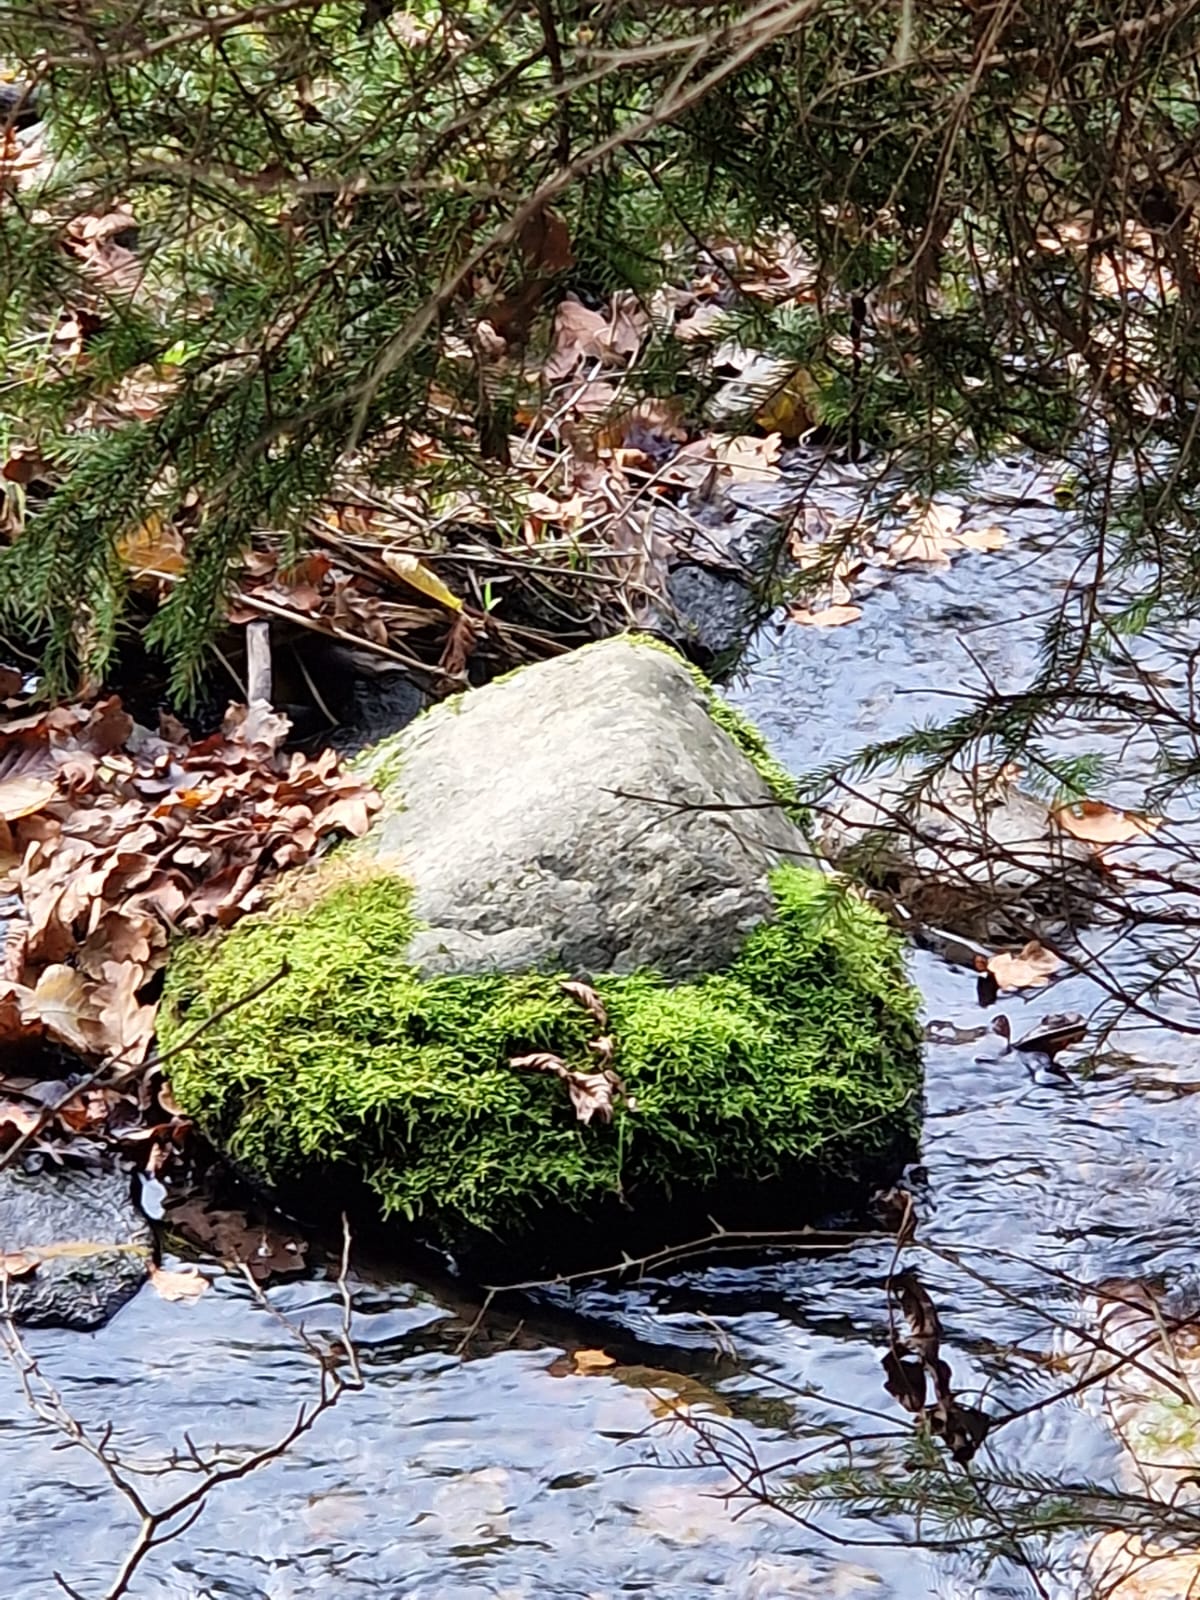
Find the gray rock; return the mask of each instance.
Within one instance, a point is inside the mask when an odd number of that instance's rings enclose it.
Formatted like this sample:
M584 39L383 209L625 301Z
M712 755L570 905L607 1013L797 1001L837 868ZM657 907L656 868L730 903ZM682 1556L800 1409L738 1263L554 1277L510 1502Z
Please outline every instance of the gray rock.
M675 978L720 968L732 958L747 932L771 912L768 874L781 860L811 862L802 833L777 805L757 769L709 715L707 698L682 663L662 650L614 639L535 666L442 705L363 758L363 770L385 789L385 812L356 850L393 869L414 886L415 912L425 925L410 953L425 973L536 969L621 973L649 964Z
M0 1171L0 1252L37 1258L35 1273L10 1280L9 1295L15 1320L30 1325L90 1330L105 1323L145 1282L153 1242L150 1226L131 1202L128 1176L121 1172L91 1172L63 1169L30 1174L9 1170Z

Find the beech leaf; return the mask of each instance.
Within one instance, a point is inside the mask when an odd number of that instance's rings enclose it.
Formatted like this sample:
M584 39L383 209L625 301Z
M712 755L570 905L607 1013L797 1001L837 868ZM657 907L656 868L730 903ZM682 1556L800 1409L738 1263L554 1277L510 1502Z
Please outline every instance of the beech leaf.
M607 1013L603 1002L594 988L582 981L568 981L561 984L562 992L585 1008L597 1023L598 1028L602 1031L607 1028Z
M1034 940L1015 952L1000 952L987 959L986 968L993 976L1001 989L1010 990L1045 986L1062 965L1060 958Z

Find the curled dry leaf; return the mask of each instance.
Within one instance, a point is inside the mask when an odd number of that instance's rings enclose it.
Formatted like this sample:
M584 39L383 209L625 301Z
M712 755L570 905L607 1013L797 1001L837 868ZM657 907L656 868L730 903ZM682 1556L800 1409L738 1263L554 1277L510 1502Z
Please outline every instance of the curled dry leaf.
M561 984L562 992L587 1010L602 1031L607 1027L607 1014L606 1009L598 993L589 985L582 981L568 981Z
M814 611L802 606L794 605L788 609L788 619L800 625L821 628L829 628L843 626L859 620L863 614L860 606L852 604L836 604Z
M889 1286L896 1296L907 1327L904 1342L930 1366L938 1360L941 1332L938 1314L928 1293L913 1272L900 1272L892 1278Z
M1060 827L1075 838L1102 847L1112 844L1123 843L1152 834L1161 824L1162 819L1122 810L1097 801L1086 800L1058 807L1052 814Z
M628 1100L620 1080L611 1070L606 1069L593 1073L586 1073L570 1068L562 1058L551 1052L536 1052L528 1055L508 1059L511 1067L555 1076L566 1084L578 1120L586 1125L596 1118L603 1122L612 1121L614 1106L614 1091L625 1097L630 1109L634 1109L634 1103Z
M987 959L986 969L995 979L1000 989L1011 990L1045 986L1062 965L1061 959L1034 939L1017 952L1000 952Z
M170 1270L155 1266L150 1269L149 1278L156 1291L165 1301L190 1302L199 1298L209 1288L209 1280L194 1268L187 1270Z

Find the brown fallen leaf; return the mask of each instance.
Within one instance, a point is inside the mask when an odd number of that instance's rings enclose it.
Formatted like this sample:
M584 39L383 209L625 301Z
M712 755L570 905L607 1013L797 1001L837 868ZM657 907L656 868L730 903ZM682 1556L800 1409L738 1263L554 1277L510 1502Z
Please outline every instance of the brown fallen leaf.
M1017 952L998 952L986 961L986 970L992 974L1001 989L1011 990L1045 986L1062 965L1061 959L1034 939Z
M568 981L561 984L562 992L586 1009L596 1022L602 1032L607 1026L607 1012L603 1002L598 993L587 983L580 981Z
M963 518L963 509L950 505L930 503L893 539L883 559L885 565L894 566L906 562L935 565L949 565L948 551L957 547L958 543L955 534Z
M595 1116L601 1122L611 1122L613 1115L613 1094L616 1083L615 1075L606 1070L594 1073L568 1072L565 1076L569 1094L578 1120L587 1126Z
M199 1298L209 1288L209 1280L195 1269L176 1271L154 1266L149 1271L149 1279L155 1290L164 1300L178 1302L190 1302Z
M0 1282L23 1279L33 1275L37 1270L40 1261L36 1255L23 1251L0 1252Z
M838 627L852 623L860 619L863 613L860 606L852 604L836 604L825 607L814 612L805 607L794 605L788 609L788 620L801 625L822 628Z
M583 1348L572 1351L572 1360L576 1370L582 1374L601 1372L617 1365L616 1360L603 1350Z
M1097 801L1085 800L1059 807L1052 814L1061 828L1075 838L1100 846L1126 842L1152 834L1163 819L1122 810Z
M509 1066L557 1077L566 1084L578 1120L586 1125L596 1118L603 1122L611 1122L614 1108L614 1091L624 1095L623 1087L615 1073L607 1069L587 1074L571 1068L557 1055L551 1052L536 1052L522 1057L510 1057ZM627 1101L632 1110L635 1104Z
M83 1054L96 1048L97 1016L94 1000L83 977L64 963L53 963L42 971L32 992L21 1006L22 1021L29 1025L39 1024L55 1038Z
M5 1148L38 1129L41 1114L39 1109L11 1099L1 1099L0 1104L0 1148Z

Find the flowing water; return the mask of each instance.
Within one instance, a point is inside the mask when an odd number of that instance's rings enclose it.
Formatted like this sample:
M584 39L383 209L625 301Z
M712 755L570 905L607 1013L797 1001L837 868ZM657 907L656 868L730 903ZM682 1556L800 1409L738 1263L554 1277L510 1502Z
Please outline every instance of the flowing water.
M298 1600L303 1597L663 1597L1023 1597L1039 1591L1021 1565L1000 1562L981 1578L966 1553L905 1549L902 1527L829 1514L818 1520L835 1541L770 1509L726 1504L727 1470L694 1464L694 1439L670 1420L682 1412L731 1429L765 1466L800 1453L815 1426L841 1425L869 1454L878 1435L900 1435L907 1419L882 1388L891 1242L870 1238L835 1250L713 1262L623 1288L599 1285L493 1309L466 1342L480 1304L448 1283L418 1283L396 1268L365 1268L353 1328L367 1381L274 1463L215 1492L195 1526L151 1556L131 1592L164 1600ZM947 1040L985 1025L973 975L916 949L911 970L936 1030L928 1047L922 1161L928 1176L921 1238L961 1257L922 1256L921 1275L939 1309L956 1388L998 1416L1019 1411L986 1445L991 1461L1117 1482L1121 1453L1098 1408L1077 1397L1036 1408L1069 1382L1053 1354L1092 1313L1065 1277L1191 1279L1200 1196L1200 1094L1196 1053L1183 1036L1148 1027L1125 1029L1101 1051L1094 1074L1054 1088L1032 1083L1018 1058ZM954 694L982 671L1007 688L1028 679L1045 613L1079 576L1067 524L1041 483L1045 505L990 511L1012 538L998 553L963 556L949 569L889 576L869 598L861 623L833 631L768 624L733 694L796 772L955 709ZM199 1448L261 1446L280 1436L315 1389L314 1359L229 1276L192 1304L174 1304L146 1290L94 1336L31 1330L28 1345L81 1421L111 1421L123 1452L139 1461L165 1460L189 1436ZM53 1596L56 1569L85 1597L104 1595L133 1525L99 1469L37 1422L0 1368L0 1596ZM274 1306L316 1331L335 1331L340 1311L331 1284L305 1280L271 1290ZM1087 978L1070 977L1052 990L1002 1004L1018 1033L1048 1009L1090 1011L1099 996ZM1148 757L1136 730L1111 723L1083 735L1119 751L1133 801ZM1028 498L1028 469L1017 462L993 470L984 491ZM1046 1593L1081 1593L1067 1548ZM1143 659L1171 671L1174 647L1144 640ZM605 1350L609 1367L572 1359L579 1347Z

